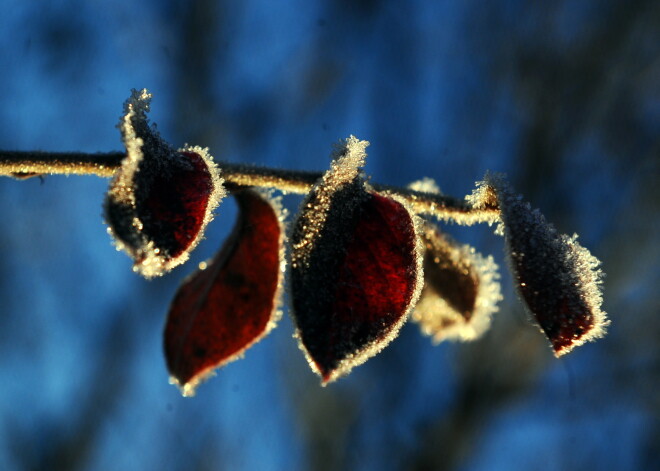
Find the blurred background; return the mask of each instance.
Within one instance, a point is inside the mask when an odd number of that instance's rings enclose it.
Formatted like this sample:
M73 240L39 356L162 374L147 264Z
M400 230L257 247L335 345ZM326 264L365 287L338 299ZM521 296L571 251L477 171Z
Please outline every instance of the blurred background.
M148 88L154 95L151 117L170 143L208 146L216 159L309 170L326 169L332 144L351 134L370 141L367 172L378 182L403 186L422 177L433 177L445 193L463 197L488 170L507 173L513 186L563 232L580 234L580 242L604 262L604 308L613 322L606 337L557 360L517 299L505 263L502 240L489 227L447 228L455 237L493 255L501 268L504 299L489 332L475 343L434 345L410 322L387 349L340 381L322 389L298 349L287 313L272 334L199 388L196 398L184 398L169 384L160 342L167 307L182 279L217 250L234 223L235 205L226 199L189 263L150 283L132 273L129 257L114 250L102 220L101 205L109 181L91 176L0 179L0 470L660 470L660 3L648 0L482 1L293 0L288 2L204 0L178 1L54 1L0 0L0 149L110 151L122 148L116 125L131 88ZM293 213L301 199L286 197L286 204Z

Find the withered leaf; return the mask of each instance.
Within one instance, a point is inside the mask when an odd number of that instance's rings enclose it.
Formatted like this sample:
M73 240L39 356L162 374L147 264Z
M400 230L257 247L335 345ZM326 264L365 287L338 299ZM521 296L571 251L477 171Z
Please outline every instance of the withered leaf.
M586 249L577 242L577 235L569 236L558 233L538 210L532 210L529 204L522 201L500 175L487 175L484 181L480 183L472 198L474 204L478 205L480 198L492 200L494 194L500 207L502 224L497 230L505 235L510 265L515 278L517 288L526 305L549 340L556 357L569 352L575 347L604 335L609 322L601 309L602 299L600 288L602 273L599 268L600 262Z
M197 147L191 147L176 151L168 145L148 123L147 116L151 96L144 90L140 92L133 90L133 94L125 104L125 113L119 125L127 154L111 183L105 202L105 217L118 248L127 252L134 260L134 270L147 278L160 275L187 260L189 253L202 238L204 228L211 219L213 211L224 194L224 190L215 165L205 149Z
M459 245L435 225L425 220L422 226L422 239L424 246L424 285L420 299L413 312L412 319L419 323L422 332L433 337L435 344L446 339L469 341L480 337L489 327L492 314L497 310L497 304L501 299L499 277L497 266L491 257L483 257L468 245Z
M179 289L170 309L164 333L164 348L167 365L173 380L181 387L184 395L192 395L197 385L216 369L236 359L248 348L267 334L274 326L279 316L279 300L282 282L284 261L283 248L283 228L279 218L280 212L269 198L254 190L246 189L235 193L239 208L239 217L233 232L213 259L185 281Z
M364 162L366 142L351 137L337 151L332 167L317 184L303 204L301 212L293 227L291 275L292 311L301 345L313 370L321 376L323 384L333 381L380 351L395 337L417 299L421 285L421 262L414 218L406 206L392 197L371 191L358 171Z

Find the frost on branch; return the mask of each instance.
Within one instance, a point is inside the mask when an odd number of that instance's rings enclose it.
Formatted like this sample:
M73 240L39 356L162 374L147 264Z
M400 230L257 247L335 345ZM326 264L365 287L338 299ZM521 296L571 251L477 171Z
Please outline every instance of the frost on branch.
M492 204L495 197L501 211L501 222L497 232L505 235L510 265L516 280L517 289L542 330L548 338L556 356L561 356L587 341L602 337L609 322L601 309L602 299L600 288L602 273L599 268L600 262L577 242L577 234L571 237L557 232L538 210L532 210L529 203L522 202L500 175L486 175L485 180L479 183L470 200L476 208L481 204Z
M389 195L373 192L359 172L364 163L366 143L351 136L336 150L331 168L317 183L303 203L292 232L291 277L292 311L301 345L313 370L321 376L323 384L333 381L380 351L395 337L419 295L422 273L419 240L414 218L405 204Z
M420 299L413 312L412 319L418 323L423 333L432 337L435 344L447 339L467 341L477 339L490 327L491 315L498 309L497 304L501 299L498 269L491 256L483 257L468 245L459 245L432 223L426 221L422 227L422 239L424 246L424 285Z
M134 260L134 270L147 278L158 276L187 260L189 253L201 239L206 225L212 218L213 211L225 193L216 168L207 150L197 147L187 147L177 151L170 147L149 124L147 118L151 97L146 90L139 91L133 90L131 97L126 102L119 126L127 154L111 183L105 202L105 217L118 248L127 252Z
M284 235L280 205L265 195L254 190L246 189L235 193L239 208L238 220L232 233L216 256L185 281L179 289L170 309L164 334L164 348L167 364L173 381L181 387L184 395L192 395L197 385L216 369L240 357L244 351L265 336L275 325L280 316L279 307L284 267Z

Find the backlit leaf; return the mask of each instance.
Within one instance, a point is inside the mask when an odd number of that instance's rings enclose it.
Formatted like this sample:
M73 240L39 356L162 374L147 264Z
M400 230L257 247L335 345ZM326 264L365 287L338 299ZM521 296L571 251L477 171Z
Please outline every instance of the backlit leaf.
M489 327L492 315L497 309L497 304L502 298L500 293L499 276L496 265L490 256L485 258L468 245L459 245L432 223L426 221L423 225L422 238L424 245L424 285L420 299L413 312L412 319L419 323L422 332L433 337L433 341L437 343L446 339L468 341L480 337Z
M166 361L174 382L181 387L184 395L192 395L197 385L216 369L236 359L248 348L268 333L279 317L279 301L284 266L283 231L279 210L269 198L253 190L246 189L235 193L239 208L238 220L233 232L216 256L185 281L179 289L171 306L164 333L164 346Z
M480 200L493 203L493 195L500 207L502 223L497 230L505 235L510 263L519 293L550 342L556 356L561 356L587 341L602 337L609 322L601 309L602 299L600 288L602 273L599 268L600 262L577 242L577 235L569 236L558 233L538 210L534 210L517 196L500 175L487 175L484 182L480 183L471 200L478 206Z
M292 233L291 276L292 310L302 347L313 370L321 376L323 384L333 381L380 351L395 337L419 295L421 284L421 262L419 242L413 217L404 204L390 196L373 192L358 171L364 162L366 142L350 137L337 151L331 168L315 186L305 201Z

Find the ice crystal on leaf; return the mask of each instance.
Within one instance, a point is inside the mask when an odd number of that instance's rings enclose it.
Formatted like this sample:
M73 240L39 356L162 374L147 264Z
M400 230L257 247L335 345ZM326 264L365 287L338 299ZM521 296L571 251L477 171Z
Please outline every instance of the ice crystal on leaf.
M510 265L515 278L517 288L526 305L549 340L556 357L565 354L583 343L603 336L609 322L601 309L602 299L600 288L602 273L599 268L600 262L586 249L577 242L577 235L570 236L559 234L538 210L534 210L515 193L501 175L488 174L472 196L473 205L492 204L494 197L501 210L501 222L497 231L505 236Z
M313 370L320 374L323 385L335 380L380 351L395 337L418 298L422 272L419 242L415 218L405 204L390 195L377 193L371 189L359 171L364 162L366 142L351 137L336 150L331 168L314 187L304 201L292 232L291 277L292 311L301 345Z
M216 167L206 149L198 147L186 147L177 151L164 141L147 120L151 96L146 90L139 91L133 90L131 97L125 102L123 115L119 127L127 154L111 183L105 202L105 217L118 248L127 252L134 259L134 270L147 278L158 276L187 260L189 253L201 240L205 226L211 220L213 211L225 193Z

